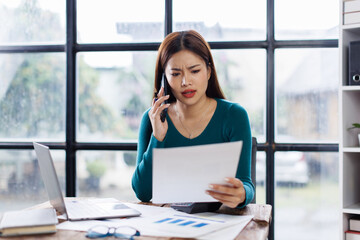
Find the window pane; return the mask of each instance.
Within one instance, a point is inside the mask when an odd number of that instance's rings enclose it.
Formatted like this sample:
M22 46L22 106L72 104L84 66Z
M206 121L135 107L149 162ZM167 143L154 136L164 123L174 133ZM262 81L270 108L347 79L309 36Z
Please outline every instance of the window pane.
M258 142L265 142L265 101L266 79L266 52L261 49L253 49L251 50L212 50L216 69L219 81L227 99L238 103L244 107L247 111L249 116L252 130L252 135L256 137Z
M120 1L116 0L105 0L101 1L95 0L77 0L77 6L78 42L83 43L100 43L123 42L161 41L164 36L164 0L154 0L150 1L144 0Z
M318 39L338 39L339 12L339 0L307 0L299 1L279 0L275 0L275 38L279 40Z
M131 187L131 181L132 175L135 169L136 161L136 151L81 151L77 153L77 172L78 196L83 197L111 197L116 198L122 201L129 201L133 202L138 200L137 199Z
M277 142L314 142L318 143L325 142L338 142L338 136L338 80L339 76L338 71L338 49L280 49L275 52L275 70L276 102L275 137Z
M259 204L265 204L266 202L266 188L265 190L266 182L266 163L265 158L266 160L266 156L265 152L259 151L258 151L256 155L256 203Z
M340 225L338 209L339 204L338 163L338 153L293 152L277 152L275 155L275 179L276 183L275 206L276 211L275 218L275 239L280 240L288 240L290 235L292 240L313 240L324 239L333 240L338 239L339 234L338 230Z
M48 196L44 188L44 184L40 172L37 159L34 150L0 150L0 198L1 202L0 207L0 212L23 209L31 206L45 202L49 200ZM51 150L55 166L61 186L64 190L65 182L65 151Z
M65 1L50 0L29 0L25 1L0 1L0 20L1 24L0 33L0 44L38 44L59 43L63 44L65 41Z
M78 55L78 126L78 140L83 141L127 141L131 140L136 141L138 133L138 129L143 112L150 107L153 94L153 88L156 54L155 52L108 52L106 53L82 53Z
M38 54L0 54L0 86L0 139L7 141L19 141L33 139L40 139L44 141L63 141L65 137L65 53L50 53L42 54Z
M241 1L233 0L214 1L198 0L200 1L184 0L173 0L173 27L174 31L186 30L193 29L197 31L208 41L236 41L259 40L265 40L266 36L266 0Z

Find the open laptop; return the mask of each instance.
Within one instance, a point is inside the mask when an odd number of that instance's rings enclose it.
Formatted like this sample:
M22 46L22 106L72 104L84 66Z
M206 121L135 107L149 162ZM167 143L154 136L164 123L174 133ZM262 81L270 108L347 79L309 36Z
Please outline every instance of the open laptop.
M61 190L50 152L49 147L43 145L35 142L33 144L39 162L40 170L49 198L51 204L58 212L66 217L66 219L73 221L78 220L101 219L125 217L132 217L141 215L141 213L136 210L129 207L115 199L105 199L71 200L68 201L64 199Z

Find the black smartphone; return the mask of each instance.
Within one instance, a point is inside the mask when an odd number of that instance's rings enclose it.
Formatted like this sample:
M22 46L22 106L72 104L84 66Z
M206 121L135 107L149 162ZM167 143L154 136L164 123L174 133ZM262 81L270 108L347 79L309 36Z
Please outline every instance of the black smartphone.
M167 80L165 74L166 73L163 73L161 83L160 90L162 86L164 89L164 96L168 95L168 85ZM161 112L160 117L161 121L164 122L166 117L167 109L165 109ZM166 100L165 99L164 104L167 104L168 102L168 100Z

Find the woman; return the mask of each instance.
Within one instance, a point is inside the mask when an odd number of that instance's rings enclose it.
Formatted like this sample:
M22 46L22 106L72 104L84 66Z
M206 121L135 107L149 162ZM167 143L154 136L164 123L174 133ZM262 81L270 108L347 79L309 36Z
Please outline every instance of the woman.
M251 165L251 133L249 121L246 111L240 105L226 101L218 82L213 60L208 43L196 31L191 31L175 32L168 35L159 47L156 65L155 78L155 97L152 102L152 106L144 114L140 125L138 149L137 164L132 180L132 186L138 198L142 201L150 201L152 197L152 148L161 148L198 145L236 141L243 140L243 146L235 179L231 177L225 179L228 185L211 184L206 193L222 203L232 208L246 206L254 197L254 187L251 181L250 171ZM164 96L164 88L160 87L163 73L165 73L169 88L168 95ZM164 109L167 109L165 121L161 121L160 116ZM166 99L168 103L164 105Z

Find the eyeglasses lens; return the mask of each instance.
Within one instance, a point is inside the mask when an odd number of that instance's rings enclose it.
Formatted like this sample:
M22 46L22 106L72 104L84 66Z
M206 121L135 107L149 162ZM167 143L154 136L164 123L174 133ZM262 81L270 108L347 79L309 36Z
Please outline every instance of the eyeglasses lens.
M114 236L120 238L131 238L133 236L137 236L138 234L137 235L137 230L131 227L118 227L115 232Z

